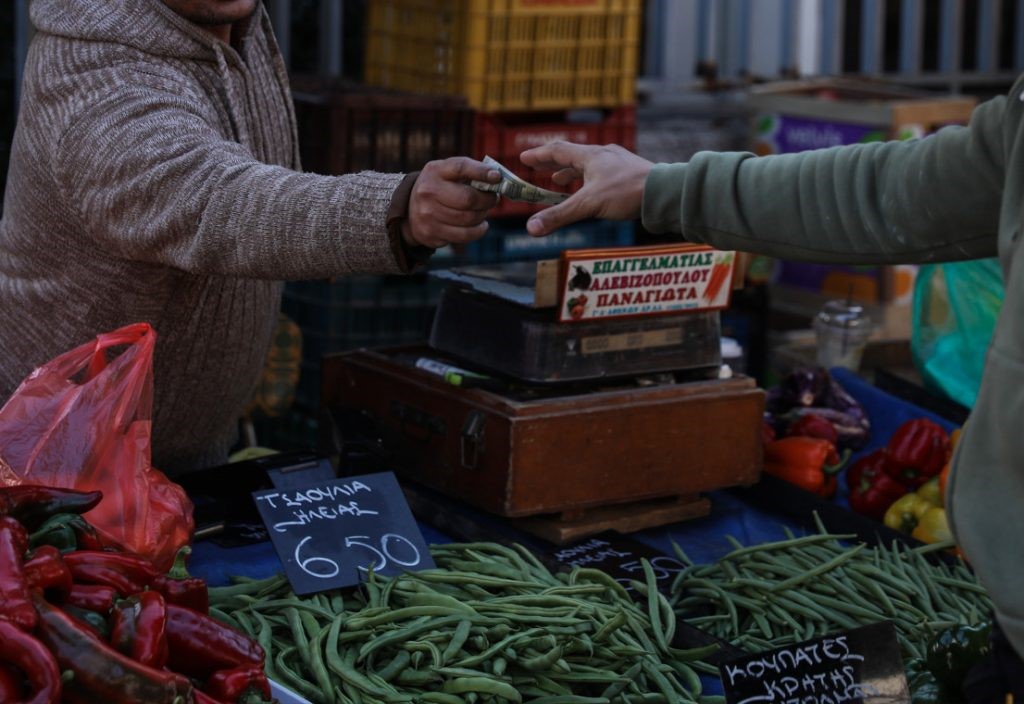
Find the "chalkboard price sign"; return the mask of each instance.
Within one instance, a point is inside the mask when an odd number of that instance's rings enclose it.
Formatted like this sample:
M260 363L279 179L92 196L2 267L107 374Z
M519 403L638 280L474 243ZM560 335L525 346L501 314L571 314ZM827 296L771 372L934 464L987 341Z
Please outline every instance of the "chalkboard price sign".
M650 562L659 589L666 592L671 581L685 566L675 558L668 556L645 544L620 534L609 532L599 535L577 544L557 549L551 554L555 560L566 567L593 567L603 570L629 589L631 580L643 582L645 577L641 560L645 558Z
M882 622L769 651L727 660L719 665L727 702L731 704L757 704L767 702L778 704L907 704L911 701L893 623Z
M393 472L385 472L254 492L253 498L295 593L303 595L330 589L355 585L365 580L370 570L385 576L433 568L433 560Z

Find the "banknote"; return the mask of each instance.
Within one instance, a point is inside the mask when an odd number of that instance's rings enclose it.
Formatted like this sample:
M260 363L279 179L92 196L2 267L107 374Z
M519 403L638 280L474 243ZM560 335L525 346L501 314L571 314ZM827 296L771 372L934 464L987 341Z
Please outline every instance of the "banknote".
M565 201L571 194L557 192L538 187L525 181L516 175L510 170L489 156L485 156L481 162L499 171L503 179L498 183L490 183L473 180L469 181L471 186L479 190L497 193L511 200L546 205L555 205Z

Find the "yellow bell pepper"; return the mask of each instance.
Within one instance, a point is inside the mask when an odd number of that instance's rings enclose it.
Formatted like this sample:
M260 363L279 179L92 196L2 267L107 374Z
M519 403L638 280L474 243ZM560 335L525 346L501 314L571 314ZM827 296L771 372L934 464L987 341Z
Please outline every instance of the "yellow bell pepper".
M884 524L892 529L907 533L911 533L929 509L936 507L935 503L928 498L915 492L911 492L896 500L885 513L883 520Z
M922 515L912 532L912 537L925 543L931 543L945 541L951 541L953 537L948 524L945 508L932 507Z
M940 490L938 477L934 477L917 489L916 493L930 502L933 506L943 506L943 498Z

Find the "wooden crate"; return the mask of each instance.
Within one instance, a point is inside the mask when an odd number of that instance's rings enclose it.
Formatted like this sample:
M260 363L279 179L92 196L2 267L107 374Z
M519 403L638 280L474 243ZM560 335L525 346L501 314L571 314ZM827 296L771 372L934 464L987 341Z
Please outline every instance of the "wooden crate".
M426 348L400 348L391 350L357 351L324 358L321 404L328 408L364 412L380 433L385 450L393 455L395 469L409 478L494 513L512 518L556 513L577 520L585 510L668 497L695 499L704 491L757 482L762 464L760 426L765 394L747 377L644 387L612 387L521 401L487 390L459 388L412 366L407 360L419 355L436 356Z

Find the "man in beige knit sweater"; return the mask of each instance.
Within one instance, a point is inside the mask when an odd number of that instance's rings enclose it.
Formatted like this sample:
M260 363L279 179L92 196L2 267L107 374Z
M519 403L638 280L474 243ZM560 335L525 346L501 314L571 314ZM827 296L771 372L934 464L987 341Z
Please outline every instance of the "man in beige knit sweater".
M0 404L33 368L102 332L144 320L156 329L153 464L172 474L221 462L233 440L236 420L251 394L267 353L279 306L282 281L331 277L358 272L404 272L436 246L480 238L486 230L485 214L496 198L468 187L468 179L498 180L497 174L467 157L429 163L418 176L369 172L337 177L301 173L287 75L260 0L33 0L30 17L36 29L26 62L19 120L13 145L0 239Z

